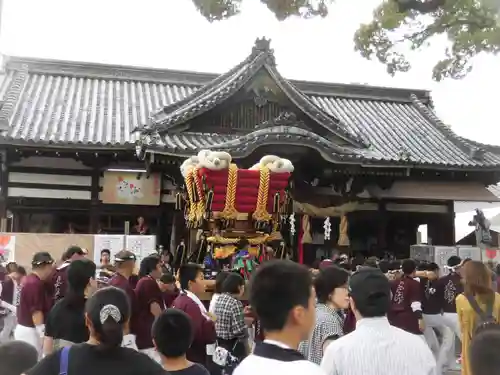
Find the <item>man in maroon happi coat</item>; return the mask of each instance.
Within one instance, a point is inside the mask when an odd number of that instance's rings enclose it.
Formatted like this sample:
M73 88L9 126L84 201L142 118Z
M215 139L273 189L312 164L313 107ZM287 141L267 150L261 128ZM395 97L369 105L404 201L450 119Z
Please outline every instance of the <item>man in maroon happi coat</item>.
M402 262L402 266L403 278L391 282L391 291L392 295L391 302L391 307L388 316L389 320L392 325L411 333L419 335L423 334L424 327L422 315L422 295L420 282L415 280L416 264L414 260L409 259Z
M180 267L179 272L180 293L173 303L171 307L182 310L189 315L192 321L193 325L194 338L191 347L187 353L187 359L193 362L205 365L207 362L206 346L215 343L216 337L214 318L206 309L200 300L197 295L203 293L205 287L203 281L203 270L198 264L186 264Z
M66 292L67 286L67 268L73 260L81 259L85 257L85 251L81 247L75 246L71 246L64 253L62 258L63 262L60 266L56 268L52 276L51 280L53 296L54 301L58 301L59 299L63 298Z

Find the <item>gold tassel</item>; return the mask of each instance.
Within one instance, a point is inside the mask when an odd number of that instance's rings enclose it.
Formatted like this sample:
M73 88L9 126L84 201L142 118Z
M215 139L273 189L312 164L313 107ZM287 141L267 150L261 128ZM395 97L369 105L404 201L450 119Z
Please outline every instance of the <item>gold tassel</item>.
M350 246L350 240L348 234L348 221L347 217L344 213L341 217L339 227L339 234L338 245L341 246Z
M304 244L308 244L312 243L310 219L308 215L303 215L302 220L302 227L303 233L301 242Z

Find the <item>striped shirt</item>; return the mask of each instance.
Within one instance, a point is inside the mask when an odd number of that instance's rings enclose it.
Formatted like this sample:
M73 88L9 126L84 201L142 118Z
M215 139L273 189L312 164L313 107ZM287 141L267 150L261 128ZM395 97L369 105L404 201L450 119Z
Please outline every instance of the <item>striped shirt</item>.
M412 334L390 325L386 317L365 318L357 322L355 331L342 337L327 346L321 365L327 375L358 375L362 374L371 375L435 375L436 365L433 355L424 340L417 335Z
M316 306L316 322L310 339L301 343L299 347L299 350L304 356L308 360L319 365L323 356L323 347L326 341L336 339L343 335L343 318L340 313L325 304L319 303Z

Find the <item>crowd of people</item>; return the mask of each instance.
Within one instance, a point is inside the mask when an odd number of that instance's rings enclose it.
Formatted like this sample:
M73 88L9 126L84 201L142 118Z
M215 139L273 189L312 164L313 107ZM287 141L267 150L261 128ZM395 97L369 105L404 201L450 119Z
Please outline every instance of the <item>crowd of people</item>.
M33 256L30 273L14 263L8 264L0 293L3 326L0 336L0 375L82 375L90 370L97 375L115 372L122 374L233 375L281 373L323 375L444 375L449 370L461 369L463 375L500 375L500 359L495 352L500 342L500 296L494 289L492 272L484 263L452 256L442 270L434 263L411 260L392 261L369 258L362 262L344 257L325 260L312 269L288 260L267 260L260 265L247 284L239 272L221 271L215 281L215 290L209 304L201 299L206 285L202 266L190 263L181 265L174 275L168 261L170 256L153 254L138 262L132 252L122 250L111 259L109 251L103 250L100 266L86 258L87 253L75 245L64 252L63 263L56 267L50 252L39 252Z

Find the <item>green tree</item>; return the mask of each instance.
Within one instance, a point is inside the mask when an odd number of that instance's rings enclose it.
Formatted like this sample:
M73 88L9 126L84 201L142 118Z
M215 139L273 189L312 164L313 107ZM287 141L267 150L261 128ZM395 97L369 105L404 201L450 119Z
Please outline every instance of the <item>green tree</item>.
M365 58L378 60L386 66L388 73L392 75L400 71L407 71L412 67L403 52L408 47L412 50L419 50L428 46L432 37L441 35L446 37L449 43L445 51L444 58L436 62L432 74L434 80L439 81L448 77L455 79L463 78L471 71L474 58L483 53L497 54L500 50L500 0L385 0L374 10L372 22L360 25L354 36L355 49ZM278 19L283 20L295 16L306 18L326 16L334 0L261 0ZM210 21L227 19L239 13L243 0L192 0L202 15ZM363 0L350 0L359 1L361 5Z

